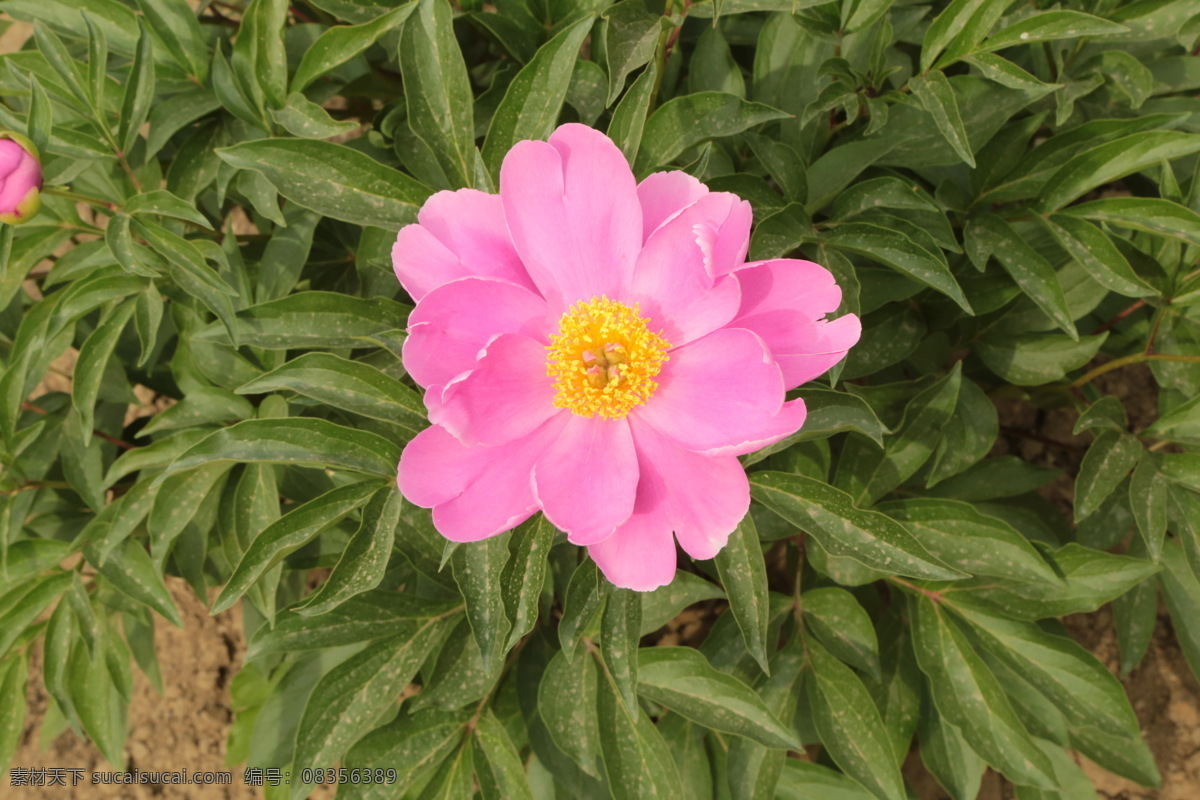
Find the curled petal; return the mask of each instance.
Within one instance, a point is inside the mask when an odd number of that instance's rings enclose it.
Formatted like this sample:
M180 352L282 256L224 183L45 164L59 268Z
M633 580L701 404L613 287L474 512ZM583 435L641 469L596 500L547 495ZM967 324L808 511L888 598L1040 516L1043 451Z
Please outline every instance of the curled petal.
M614 296L631 270L641 245L642 216L632 172L619 149L604 135L583 125L567 124L557 129L548 142L522 141L512 148L503 161L500 179L500 195L513 242L531 277L553 308L560 312L573 303L600 295Z
M473 369L482 349L495 336L506 333L518 333L539 341L546 341L554 325L554 320L543 298L529 290L505 280L490 278L464 278L445 284L430 292L419 302L409 318L409 334L403 346L404 366L419 385L427 387L435 384L444 385L460 373Z
M682 171L667 171L654 173L645 178L637 187L637 196L642 208L643 222L643 241L647 240L661 225L708 194L709 190L701 181Z
M825 315L837 309L841 302L841 291L830 272L817 264L803 260L780 259L749 265L735 273L742 290L741 306L731 326L752 330L764 340L783 373L785 388L792 388L819 376L843 358L847 350L857 342L861 332L861 323L853 313L831 321L823 319Z
M515 250L509 234L500 197L471 189L437 192L427 200L418 214L418 223L406 226L399 231L392 253L394 270L402 285L416 302L432 290L455 279L472 276L487 276L501 278L531 290L537 291Z
M639 418L686 449L710 455L735 455L753 451L793 433L802 425L805 415L804 404L799 400L783 403L784 392L781 372L760 338L754 332L726 327L684 347L673 350L658 379L658 389L645 405L635 411Z

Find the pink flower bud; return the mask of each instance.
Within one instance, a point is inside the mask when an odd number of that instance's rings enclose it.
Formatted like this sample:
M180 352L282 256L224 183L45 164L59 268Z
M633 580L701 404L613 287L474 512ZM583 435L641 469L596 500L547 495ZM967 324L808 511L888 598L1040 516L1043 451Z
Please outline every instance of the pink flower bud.
M0 222L14 225L23 224L35 216L41 207L40 190L42 186L42 170L36 146L23 136L8 132L0 132Z

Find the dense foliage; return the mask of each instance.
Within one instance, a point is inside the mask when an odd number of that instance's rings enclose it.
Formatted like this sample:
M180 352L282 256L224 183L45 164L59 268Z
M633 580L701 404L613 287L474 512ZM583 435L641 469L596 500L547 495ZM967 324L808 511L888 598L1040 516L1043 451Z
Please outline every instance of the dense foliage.
M0 127L29 136L44 158L43 210L32 222L0 228L0 768L9 762L23 726L27 681L40 681L54 701L43 727L78 730L119 766L134 667L157 679L154 625L180 620L162 576L179 575L218 612L241 602L250 651L236 680L229 763L289 769L293 785L265 788L269 797L304 796L303 767L395 767L396 783L340 786L339 796L905 798L900 766L912 748L955 800L975 798L986 765L1013 781L1022 800L1088 795L1071 750L1143 785L1160 779L1119 681L1069 636L1057 618L1112 603L1123 673L1136 668L1150 640L1161 590L1185 655L1200 672L1200 411L1200 64L1195 0L936 0L665 0L467 0L318 0L185 3L181 0L3 0L0 11L34 25L34 36L0 65ZM684 561L674 584L646 595L615 589L541 517L488 542L450 547L394 487L401 447L426 425L424 405L399 361L409 304L391 271L390 245L432 191L468 186L493 191L501 158L517 140L543 137L565 120L605 129L641 175L678 168L754 204L753 259L796 253L830 268L864 323L863 340L829 376L801 390L810 417L799 435L745 458L756 504L712 562ZM1070 504L1037 493L1059 473L998 450L998 401L1009 411L1074 409L1090 439ZM1121 401L1098 390L1097 376L1136 368L1159 414L1131 425ZM687 606L704 600L716 623L687 647L637 646ZM77 349L71 392L35 393L53 362ZM135 385L152 390L155 414L127 416ZM27 674L33 649L42 648L41 675ZM817 763L787 757L807 747Z

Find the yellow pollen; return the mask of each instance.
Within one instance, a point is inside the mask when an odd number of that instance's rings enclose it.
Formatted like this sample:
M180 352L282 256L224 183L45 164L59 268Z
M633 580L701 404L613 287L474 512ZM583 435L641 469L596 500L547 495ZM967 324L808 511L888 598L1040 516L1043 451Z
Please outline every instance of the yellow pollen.
M668 341L648 328L649 319L641 316L638 305L630 306L600 296L574 304L561 318L558 332L550 337L546 370L555 383L554 407L569 409L577 415L588 417L623 418L635 407L644 404L657 388L656 377L667 359Z

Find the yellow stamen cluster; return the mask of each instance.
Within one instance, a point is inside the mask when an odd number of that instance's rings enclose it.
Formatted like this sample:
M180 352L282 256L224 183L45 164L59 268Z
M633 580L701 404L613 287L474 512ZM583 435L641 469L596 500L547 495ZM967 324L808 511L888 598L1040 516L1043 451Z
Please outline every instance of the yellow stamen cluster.
M548 374L555 382L556 394L553 406L568 409L578 415L588 417L600 416L611 419L623 418L635 407L645 403L657 388L656 378L671 344L659 334L648 330L649 319L641 316L637 303L631 307L598 295L589 301L576 303L561 318L558 332L550 337L547 361Z

